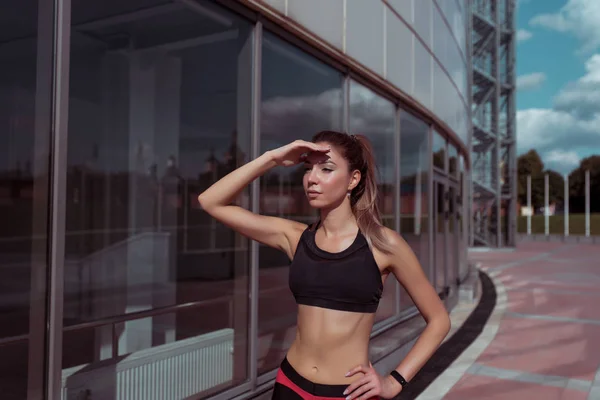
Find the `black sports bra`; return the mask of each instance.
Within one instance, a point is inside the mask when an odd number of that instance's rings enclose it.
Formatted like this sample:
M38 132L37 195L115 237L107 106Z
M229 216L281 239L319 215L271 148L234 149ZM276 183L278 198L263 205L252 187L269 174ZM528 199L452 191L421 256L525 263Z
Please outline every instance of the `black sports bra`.
M376 312L383 290L381 274L365 237L359 231L353 243L346 249L337 253L331 253L321 249L316 245L315 236L318 225L313 229L307 228L302 234L289 271L289 286L298 304L314 306L331 309L356 312L369 313Z

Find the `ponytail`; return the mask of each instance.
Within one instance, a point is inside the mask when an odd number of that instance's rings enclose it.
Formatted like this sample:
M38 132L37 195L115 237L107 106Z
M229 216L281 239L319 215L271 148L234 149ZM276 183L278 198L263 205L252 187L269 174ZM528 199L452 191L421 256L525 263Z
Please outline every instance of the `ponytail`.
M392 252L393 248L386 239L382 225L378 199L378 191L376 175L376 166L373 149L369 140L363 135L352 135L358 143L362 151L362 158L364 167L360 169L362 177L358 186L352 191L351 198L351 203L353 212L357 220L358 227L365 237L370 246L378 249L383 252L388 254Z

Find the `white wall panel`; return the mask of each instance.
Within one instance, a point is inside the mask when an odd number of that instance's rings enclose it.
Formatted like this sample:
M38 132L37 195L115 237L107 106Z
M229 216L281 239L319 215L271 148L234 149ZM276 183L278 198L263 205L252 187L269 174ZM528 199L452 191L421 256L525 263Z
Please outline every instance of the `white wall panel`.
M433 20L433 36L432 40L433 52L449 75L451 81L441 83L442 78L438 78L438 86L435 85L436 79L434 76L434 96L438 96L437 88L440 86L445 87L450 84L452 91L458 90L465 99L467 95L466 89L467 69L454 32L448 27L447 20L449 18L456 23L456 19L459 12L455 0L436 0L439 8L434 6L432 14ZM458 89L455 89L451 84L453 81Z
M271 6L276 9L283 14L286 12L285 7L286 0L261 0L265 3Z
M466 48L465 35L466 35L462 8L457 4L456 0L435 0L438 6L433 8L435 10L439 7L441 11L441 15L445 18L453 36L459 48L464 53ZM435 20L435 14L434 17L434 31L435 29L435 25L439 22Z
M346 0L346 53L377 73L383 76L384 54L384 5L382 1Z
M461 50L466 48L464 11L456 0L387 0L387 4L380 0L287 0L287 16L335 47L345 50L346 54L380 75L430 109L462 137L466 140L466 110L462 100L467 94L467 71ZM284 14L286 8L286 0L263 0ZM437 57L443 68L432 58L430 51ZM410 29L411 24L418 36L417 38ZM344 33L344 15L346 20Z
M433 0L435 1L433 2L437 4L436 8L434 3L434 9L438 9L442 12L440 13L446 17L450 14L448 13L449 9L450 3L454 1L455 0Z
M445 83L445 76L444 72L434 60L433 65L433 110L436 115L446 123L446 98L450 95L446 92Z
M414 26L416 31L419 35L430 48L431 45L432 12L433 5L432 2L434 0L415 0L414 3Z
M458 48L453 42L452 45L449 49L448 70L452 78L461 94L466 98L467 97L466 86L467 74L467 70L466 65Z
M448 15L448 21L452 29L455 38L462 53L466 55L466 35L465 18L464 20L462 9L453 3L455 7L452 7L451 11Z
M288 16L305 27L319 37L327 41L338 48L342 50L343 26L343 0L288 0Z
M386 10L386 27L387 41L386 45L387 63L387 79L405 92L411 95L414 93L413 83L414 81L414 35L404 23L390 10Z
M465 144L468 144L468 138L469 134L468 129L469 129L468 122L468 118L467 114L468 110L466 106L462 105L458 111L457 126L457 131L458 136L462 139Z
M433 59L430 54L416 38L414 44L415 53L414 60L414 66L415 70L414 77L414 95L424 106L431 108L432 72L432 63Z
M451 34L448 30L439 11L435 6L432 13L433 27L432 50L442 65L446 66L448 61L447 59L448 47L448 43L452 40L450 36Z
M414 20L413 4L413 0L388 0L388 2L395 10L397 12L410 24L413 24ZM414 0L419 1L421 0Z

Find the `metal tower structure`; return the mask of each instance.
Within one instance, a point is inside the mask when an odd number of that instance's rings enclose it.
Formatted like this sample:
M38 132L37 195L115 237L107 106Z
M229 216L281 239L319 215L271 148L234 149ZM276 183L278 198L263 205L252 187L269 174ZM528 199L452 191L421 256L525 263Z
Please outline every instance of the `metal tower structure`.
M516 124L515 91L515 51L516 35L515 24L516 0L470 0L471 15L470 38L471 59L472 167L471 197L472 217L471 246L503 247L515 245L517 205Z

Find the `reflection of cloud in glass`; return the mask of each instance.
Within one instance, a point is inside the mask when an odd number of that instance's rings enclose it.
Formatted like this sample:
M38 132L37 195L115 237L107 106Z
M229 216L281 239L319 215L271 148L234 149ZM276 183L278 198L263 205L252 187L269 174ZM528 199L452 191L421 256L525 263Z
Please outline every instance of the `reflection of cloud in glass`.
M274 97L262 103L261 139L268 148L282 145L296 139L310 139L314 133L322 130L324 126L335 126L340 117L343 98L341 89L332 89L317 95L286 97ZM360 85L354 83L350 91L350 129L352 133L358 133L366 135L370 139L380 165L379 169L380 179L390 183L393 179L393 140L395 109L392 103Z
M342 107L342 94L341 89L332 89L316 95L291 97L274 97L262 103L261 124L261 134L262 140L274 139L281 145L297 139L309 140L313 134L327 126L335 126L340 118L340 111ZM279 143L283 138L285 143Z
M428 167L428 125L407 113L402 113L401 122L401 155L400 159L401 167L400 173L403 178L414 176L417 172L422 171Z
M393 183L394 179L394 145L395 117L395 106L391 102L384 98L379 96L368 88L351 80L349 103L349 130L355 134L363 134L369 138L374 149L378 171L378 180L382 183Z
M353 83L350 92L350 126L353 133L365 133L373 137L385 136L393 133L394 129L394 120L395 108L393 104L386 99L378 96L373 92L367 88L359 84Z

